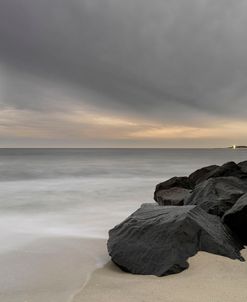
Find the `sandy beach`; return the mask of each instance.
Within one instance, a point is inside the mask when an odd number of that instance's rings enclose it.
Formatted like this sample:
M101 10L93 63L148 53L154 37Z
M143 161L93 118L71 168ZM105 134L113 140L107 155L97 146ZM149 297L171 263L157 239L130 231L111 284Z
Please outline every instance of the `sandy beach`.
M224 257L202 252L189 259L190 267L181 273L164 277L134 275L123 272L109 260L106 249L106 239L53 237L38 239L22 247L7 253L0 254L0 285L1 289L0 296L0 301L9 302L105 302L147 302L151 301L174 302L247 302L247 289L246 285L247 275L247 262L241 262ZM243 250L242 255L247 259L247 250Z
M203 164L207 165L213 162L222 163L234 159L237 163L246 158L246 153L229 150L145 150L44 150L0 150L0 158L3 172L0 176L0 231L0 302L109 302L113 301L136 302L150 301L175 302L236 302L247 302L247 264L206 253L199 253L190 259L190 268L180 274L159 278L151 276L140 276L124 273L111 263L106 248L108 230L125 219L143 203L152 201L155 184L176 175L187 175ZM243 251L243 255L247 260L247 252Z
M164 277L146 276L133 275L123 272L112 263L108 263L102 268L95 271L89 281L79 294L74 298L73 302L147 302L153 301L172 302L234 302L247 302L247 289L246 285L247 275L247 263L229 259L225 257L215 255L203 252L199 252L198 254L189 259L190 267L181 273ZM242 254L247 260L247 250L243 250Z
M48 238L38 239L29 244L7 253L0 254L0 302L69 302L75 294L83 286L90 276L90 274L95 268L103 265L108 259L105 249L105 240L101 239L87 239L59 237L52 237Z

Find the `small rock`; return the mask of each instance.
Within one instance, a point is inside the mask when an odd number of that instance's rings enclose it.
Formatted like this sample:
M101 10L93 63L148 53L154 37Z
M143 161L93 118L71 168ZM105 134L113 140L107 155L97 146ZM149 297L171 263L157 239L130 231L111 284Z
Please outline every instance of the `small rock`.
M190 194L191 190L186 189L177 187L171 187L173 188L157 191L155 195L155 199L159 205L171 205L178 206L183 205L185 198L187 198Z
M176 187L180 188L189 189L189 190L193 188L193 186L190 181L188 177L174 177L172 178L167 180L157 185L156 184L156 188L154 194L154 200L157 201L156 195L158 191L172 189L170 188Z

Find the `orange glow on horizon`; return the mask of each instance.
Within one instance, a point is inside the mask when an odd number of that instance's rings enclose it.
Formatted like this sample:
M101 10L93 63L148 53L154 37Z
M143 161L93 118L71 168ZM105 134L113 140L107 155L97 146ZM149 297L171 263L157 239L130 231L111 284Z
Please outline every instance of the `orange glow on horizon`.
M224 120L208 123L211 127L199 126L163 124L150 121L148 123L139 119L134 120L129 118L112 114L102 114L93 110L72 110L68 112L55 112L46 113L34 111L20 110L8 107L0 111L0 133L1 137L40 139L60 139L67 140L74 139L80 141L84 139L90 140L105 139L111 141L117 140L134 141L150 141L163 142L166 140L174 140L185 139L200 140L221 139L230 140L234 139L244 140L246 136L247 122L243 121L230 121Z

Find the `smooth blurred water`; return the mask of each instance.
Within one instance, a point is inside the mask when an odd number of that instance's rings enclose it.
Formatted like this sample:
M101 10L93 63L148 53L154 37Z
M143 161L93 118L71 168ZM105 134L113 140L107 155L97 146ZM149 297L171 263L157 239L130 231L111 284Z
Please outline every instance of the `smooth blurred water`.
M239 162L247 159L247 150L241 149L236 150L228 149L0 149L0 252L17 247L21 244L38 237L51 236L70 236L106 238L108 229L118 223L137 208L143 202L152 202L154 188L156 184L173 176L180 176L187 175L196 169L206 165L223 163L232 160Z

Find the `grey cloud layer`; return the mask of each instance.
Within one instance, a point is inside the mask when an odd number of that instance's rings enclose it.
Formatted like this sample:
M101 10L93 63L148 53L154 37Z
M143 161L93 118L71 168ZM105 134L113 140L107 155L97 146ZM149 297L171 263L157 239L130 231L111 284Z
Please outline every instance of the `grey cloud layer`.
M49 107L49 103L44 95L42 79L32 86L32 74L75 91L79 99L86 94L89 101L96 105L115 110L119 110L159 119L169 119L188 120L194 118L196 114L214 114L242 117L247 113L246 97L247 91L247 36L245 32L247 27L247 1L211 0L152 0L20 0L0 0L0 61L17 70L25 71L27 77L20 82L18 75L11 75L5 83L3 93L4 103L21 108L42 108ZM94 92L91 97L89 91Z

